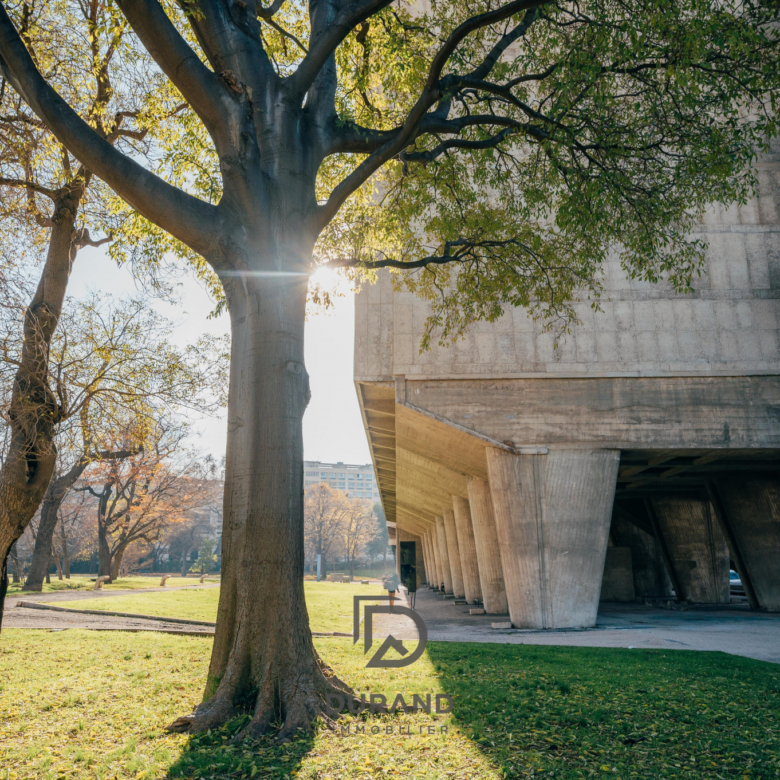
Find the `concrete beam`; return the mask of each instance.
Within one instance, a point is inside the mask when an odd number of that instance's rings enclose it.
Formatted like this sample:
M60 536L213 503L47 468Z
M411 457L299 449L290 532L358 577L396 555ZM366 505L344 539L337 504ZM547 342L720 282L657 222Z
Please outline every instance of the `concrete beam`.
M479 576L479 572L474 533L469 503L467 499L454 495L452 499L455 522L459 547L465 599L470 603L477 601L482 601L482 593Z
M456 598L464 598L465 592L462 570L461 557L456 526L455 522L454 513L451 506L445 506L442 510L442 514L444 522L444 529L449 559L452 584L452 591Z
M511 620L519 628L551 628L595 626L620 453L615 450L552 450L546 455L515 455L495 449L487 449L487 465Z
M491 496L488 482L471 476L468 481L469 502L477 556L479 575L484 607L487 614L506 614L508 610L507 598Z

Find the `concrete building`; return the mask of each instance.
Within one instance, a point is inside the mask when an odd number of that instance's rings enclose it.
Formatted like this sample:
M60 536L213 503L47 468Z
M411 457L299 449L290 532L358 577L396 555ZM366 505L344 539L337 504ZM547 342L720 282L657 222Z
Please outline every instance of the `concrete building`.
M324 482L334 489L341 490L352 497L367 499L376 502L380 502L380 495L374 473L374 468L372 464L359 465L339 463L326 463L315 461L304 461L304 484L305 488Z
M355 381L388 525L400 540L417 541L423 577L459 596L480 598L489 612L508 613L516 627L552 628L594 625L599 599L669 598L713 604L729 602L728 566L736 566L753 608L780 609L780 154L759 162L760 195L744 207L711 208L698 231L709 243L705 272L691 294L677 295L668 287L629 280L616 260L604 267L603 313L595 313L587 303L576 304L581 323L558 344L520 309L509 310L496 323L479 323L458 344L419 354L419 342L428 308L412 294L394 291L386 273L375 286L366 286L356 299Z

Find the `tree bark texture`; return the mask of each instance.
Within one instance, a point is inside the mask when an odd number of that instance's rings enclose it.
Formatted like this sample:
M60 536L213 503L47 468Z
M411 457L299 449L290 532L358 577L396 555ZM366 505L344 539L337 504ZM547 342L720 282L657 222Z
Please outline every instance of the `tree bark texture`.
M238 713L248 691L256 691L251 721L246 728L247 736L261 736L277 719L284 724L277 738L285 739L320 715L335 716L326 699L331 692L347 690L320 661L312 643L303 591L303 464L302 419L309 397L309 383L303 360L303 332L307 280L291 275L265 278L251 276L226 284L232 328L232 347L224 520L222 580L215 638L204 703L192 714L173 723L172 729L202 731L218 725Z
M41 591L42 583L48 568L48 563L53 552L52 543L61 505L70 490L80 477L92 460L83 455L76 464L64 474L51 481L44 497L41 509L41 519L35 543L32 559L24 590ZM65 545L64 530L62 532L63 546Z

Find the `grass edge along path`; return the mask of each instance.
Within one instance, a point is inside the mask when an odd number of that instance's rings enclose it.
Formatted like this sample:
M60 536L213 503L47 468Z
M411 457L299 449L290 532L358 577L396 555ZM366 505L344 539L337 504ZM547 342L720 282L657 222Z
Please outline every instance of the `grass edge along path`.
M452 715L404 714L344 718L334 734L325 730L278 747L268 740L234 745L230 737L243 723L239 717L225 729L191 738L164 733L164 725L199 702L212 644L211 639L111 632L4 630L0 642L0 780L59 780L113 780L179 778L303 778L310 780L407 776L418 779L535 777L686 778L780 778L780 666L719 653L431 642L421 660L406 669L367 670L361 647L346 639L316 640L319 653L356 691L387 696L446 693L454 698Z
M166 592L142 593L70 602L57 604L69 610L92 610L209 622L215 622L219 597L219 588L192 590L174 590ZM362 585L358 583L304 582L304 590L310 621L311 631L319 633L343 632L351 634L352 628L353 595L382 594L381 585L376 584Z

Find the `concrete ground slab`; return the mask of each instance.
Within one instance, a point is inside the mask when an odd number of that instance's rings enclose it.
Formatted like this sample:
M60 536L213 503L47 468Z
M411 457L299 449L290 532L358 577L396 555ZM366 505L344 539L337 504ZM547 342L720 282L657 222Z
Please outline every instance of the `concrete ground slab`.
M426 623L429 641L448 641L598 647L677 649L723 652L780 664L780 614L755 612L732 607L678 610L669 610L652 606L624 604L600 604L596 628L553 630L495 630L490 624L501 621L494 615L469 615L469 608L441 602L431 590L424 588L417 593L416 609ZM377 621L374 632L375 640L391 633L397 639L416 640L418 635L412 622L403 616L382 615Z

